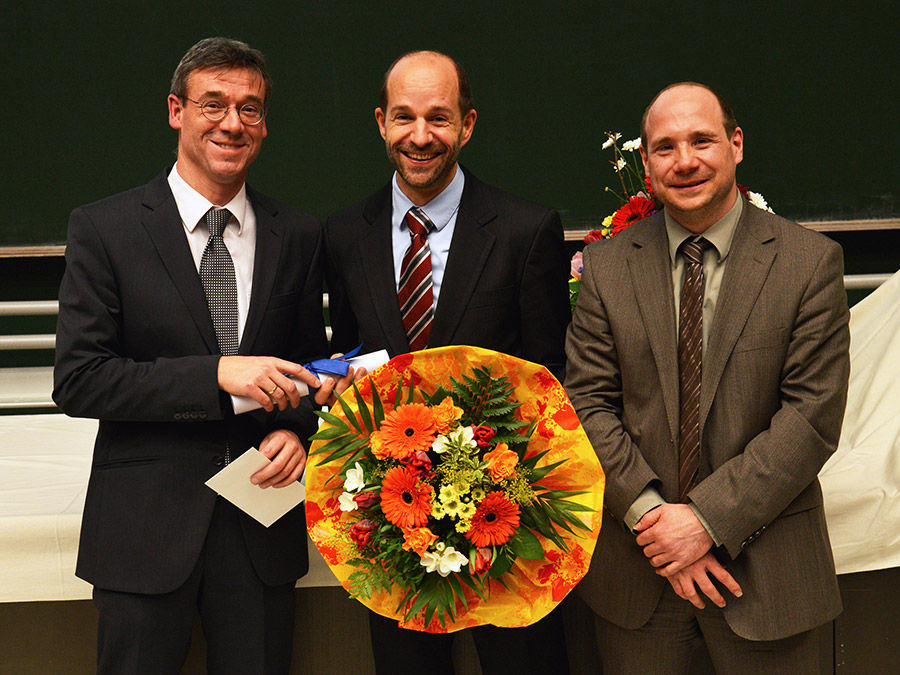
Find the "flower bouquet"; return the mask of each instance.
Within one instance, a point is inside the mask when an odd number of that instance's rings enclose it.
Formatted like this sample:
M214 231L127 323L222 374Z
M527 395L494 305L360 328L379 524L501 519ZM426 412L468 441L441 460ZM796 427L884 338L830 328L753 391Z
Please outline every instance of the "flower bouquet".
M604 474L561 384L542 366L476 347L446 347L397 356L361 382L328 413L319 413L324 421L313 441L307 473L307 513L309 533L332 570L350 594L378 613L397 619L402 627L429 632L448 632L486 623L509 627L529 625L546 615L586 573L601 523Z
M620 148L619 142L622 137L620 133L606 132L607 139L602 146L603 150L613 149L613 159L609 161L618 179L618 188L614 189L607 186L603 190L616 196L622 206L604 219L598 229L592 230L582 239L586 245L600 240L612 238L631 225L655 213L664 207L654 194L648 177L644 174L643 163L640 155L641 137L622 143ZM577 251L571 261L569 288L570 304L573 311L575 307L581 284L581 274L583 269L582 252ZM762 194L751 191L745 186L738 184L738 188L751 204L758 208L772 212Z

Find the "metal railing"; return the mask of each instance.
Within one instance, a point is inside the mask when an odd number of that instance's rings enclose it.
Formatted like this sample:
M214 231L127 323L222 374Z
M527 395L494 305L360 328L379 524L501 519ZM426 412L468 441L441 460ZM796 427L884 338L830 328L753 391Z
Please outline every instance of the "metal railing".
M0 391L0 409L35 408L51 408L55 406L50 397L52 386L52 367L2 368L3 391ZM55 348L55 334L35 334L31 335L0 335L0 350L51 350ZM9 301L0 303L0 316L21 316L56 315L58 311L58 301ZM877 288L890 278L893 274L861 274L844 276L845 287L849 290L861 290ZM326 293L323 300L324 307L328 308L328 298ZM330 325L327 329L330 337Z

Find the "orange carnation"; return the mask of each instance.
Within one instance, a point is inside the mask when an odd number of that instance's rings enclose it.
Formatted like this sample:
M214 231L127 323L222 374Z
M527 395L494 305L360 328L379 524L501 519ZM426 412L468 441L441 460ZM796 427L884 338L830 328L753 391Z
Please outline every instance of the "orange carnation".
M484 459L487 463L487 468L494 483L498 483L512 474L518 461L518 455L513 451L508 449L508 446L504 443L498 443L494 450L485 454Z
M477 547L485 547L504 544L514 533L519 525L519 507L500 492L489 492L479 505L471 521L471 528L465 534L466 538L473 542Z
M437 535L433 534L429 528L425 527L418 527L416 528L403 528L404 542L402 545L403 550L413 551L421 557L434 542L438 539Z
M382 510L386 518L393 524L401 528L411 528L425 526L432 509L433 491L432 485L419 481L417 472L404 467L394 467L387 471L382 482L381 499Z
M446 434L450 429L462 416L463 410L455 405L452 399L448 396L439 404L431 408L436 424L436 432L440 434Z
M386 416L378 433L380 437L377 442L379 450L373 449L373 453L377 458L392 457L402 460L420 450L426 450L430 448L434 440L436 425L432 409L420 402L400 406ZM379 452L384 456L380 457Z

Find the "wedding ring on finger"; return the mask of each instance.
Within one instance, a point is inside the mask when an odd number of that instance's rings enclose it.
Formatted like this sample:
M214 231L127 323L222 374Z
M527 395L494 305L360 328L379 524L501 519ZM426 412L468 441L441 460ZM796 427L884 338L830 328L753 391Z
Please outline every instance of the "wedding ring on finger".
M278 390L278 386L277 385L273 387L271 391L266 392L268 396L272 397L277 390Z

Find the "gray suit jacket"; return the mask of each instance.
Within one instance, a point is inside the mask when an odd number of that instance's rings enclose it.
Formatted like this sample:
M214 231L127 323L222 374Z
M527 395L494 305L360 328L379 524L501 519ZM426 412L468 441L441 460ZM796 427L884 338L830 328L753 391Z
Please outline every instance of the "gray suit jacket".
M702 451L699 483L689 495L724 544L715 552L744 589L743 598L729 598L724 614L733 631L747 639L770 640L801 632L833 618L841 609L817 473L837 445L845 405L849 367L849 315L842 279L841 247L822 236L745 203L729 256L703 365L700 420ZM582 292L569 330L567 390L607 474L604 523L589 574L579 586L580 595L603 617L626 628L638 628L649 619L667 581L657 575L621 521L630 505L648 485L656 486L667 501L678 502L679 389L676 326L666 230L662 212L636 224L612 240L586 247Z

